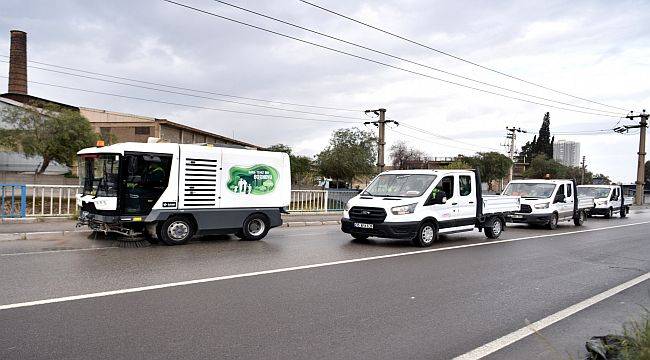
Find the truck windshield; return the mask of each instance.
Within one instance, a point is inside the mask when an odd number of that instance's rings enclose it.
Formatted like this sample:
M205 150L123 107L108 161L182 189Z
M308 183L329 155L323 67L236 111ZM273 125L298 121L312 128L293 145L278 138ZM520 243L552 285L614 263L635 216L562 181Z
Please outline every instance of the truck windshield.
M610 190L609 188L595 187L578 187L578 195L580 196L584 196L596 198L605 198L609 197Z
M364 191L361 195L384 197L419 197L428 189L436 177L435 175L419 174L384 174L378 176Z
M556 186L555 184L547 183L510 183L506 188L503 193L505 195L515 196L519 196L525 198L550 198Z
M118 175L119 167L119 162L120 156L112 154L103 154L99 155L84 155L79 158L79 173L80 185L83 189L82 195L93 195L99 197L113 197L117 196Z

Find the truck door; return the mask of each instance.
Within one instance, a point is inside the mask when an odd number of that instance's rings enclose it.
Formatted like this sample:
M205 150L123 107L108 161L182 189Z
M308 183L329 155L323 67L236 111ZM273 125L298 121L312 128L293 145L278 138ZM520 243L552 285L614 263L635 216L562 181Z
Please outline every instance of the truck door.
M567 195L571 190L571 185L567 183L563 183L558 186L554 199L554 204L555 208L558 213L560 219L565 219L573 216L573 199L568 197Z
M574 202L575 204L573 193L573 183L566 183L565 186L565 196L566 194L565 201L565 209L566 213L565 217L569 218L573 218L574 212Z
M460 226L475 225L476 213L476 188L475 177L470 175L458 175L458 196L456 201L458 204L458 215L457 224Z
M615 210L621 209L620 208L621 204L620 197L620 188L616 187L612 189L610 199L610 206Z
M431 199L435 198L436 194L443 191L447 199L444 204L426 204L425 206L427 214L425 215L434 217L438 221L439 229L442 232L454 227L455 220L457 219L458 204L454 205L451 204L456 202L454 197L455 185L456 180L453 175L449 175L442 177L429 195Z

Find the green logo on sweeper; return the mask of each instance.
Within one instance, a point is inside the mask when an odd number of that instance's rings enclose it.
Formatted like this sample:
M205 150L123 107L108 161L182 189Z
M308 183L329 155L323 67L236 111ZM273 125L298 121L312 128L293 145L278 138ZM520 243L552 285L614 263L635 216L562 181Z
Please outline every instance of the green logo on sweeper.
M262 195L270 193L274 190L279 176L277 170L270 166L258 164L250 167L243 167L235 166L230 168L229 173L230 176L227 184L227 188L234 193L243 194Z

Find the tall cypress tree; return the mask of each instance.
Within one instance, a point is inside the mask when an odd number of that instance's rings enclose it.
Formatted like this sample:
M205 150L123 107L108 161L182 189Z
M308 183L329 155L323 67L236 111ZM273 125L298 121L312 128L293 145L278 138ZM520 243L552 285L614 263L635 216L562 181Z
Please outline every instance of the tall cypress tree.
M537 155L542 154L549 158L553 158L553 149L554 137L551 139L550 128L550 113L546 112L544 116L543 122L538 135L537 134L531 142L527 142L522 148L521 154L525 156L529 161Z
M537 145L536 154L543 154L548 157L552 158L552 149L550 131L550 115L548 111L544 116L543 122L541 127L539 131L539 135L537 139Z

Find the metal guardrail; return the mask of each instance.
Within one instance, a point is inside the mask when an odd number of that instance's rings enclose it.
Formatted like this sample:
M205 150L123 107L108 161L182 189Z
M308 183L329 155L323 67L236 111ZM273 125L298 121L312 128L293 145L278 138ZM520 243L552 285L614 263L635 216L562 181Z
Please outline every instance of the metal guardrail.
M15 184L0 184L2 188L2 209L0 217L56 217L71 216L77 213L75 198L81 187L74 185L49 185L29 184L25 185ZM358 194L358 190L292 190L289 211L298 213L319 212L341 212L348 200Z
M77 213L75 196L81 188L76 185L0 184L0 218L19 217L54 217L71 216ZM289 211L294 213L339 212L343 210L347 201L358 194L358 190L292 190ZM646 203L650 203L650 199L646 195Z
M26 196L27 192L26 185L16 184L0 184L0 218L24 218L26 214Z
M76 213L76 195L81 187L74 185L50 185L28 184L26 187L27 202L26 217L71 216Z
M359 192L355 190L291 190L291 200L289 208L289 212L333 212L342 211L347 201L358 194Z

